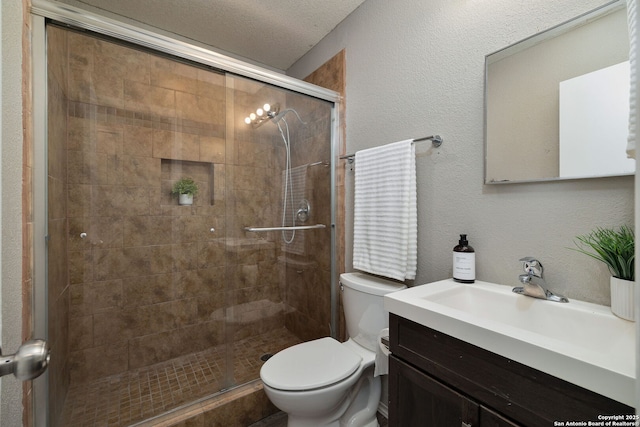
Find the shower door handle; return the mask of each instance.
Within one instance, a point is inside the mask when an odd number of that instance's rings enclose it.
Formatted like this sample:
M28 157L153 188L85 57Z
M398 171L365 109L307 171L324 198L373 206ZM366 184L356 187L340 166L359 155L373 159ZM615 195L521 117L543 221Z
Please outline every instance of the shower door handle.
M39 339L30 340L21 345L16 353L11 355L1 355L1 348L0 351L0 377L13 373L15 377L22 381L30 380L35 378L42 374L47 368L50 360L50 350L46 341Z
M299 226L290 226L268 227L245 227L244 230L248 232L259 232L280 231L305 230L316 229L322 229L327 227L323 224L315 224L317 225Z

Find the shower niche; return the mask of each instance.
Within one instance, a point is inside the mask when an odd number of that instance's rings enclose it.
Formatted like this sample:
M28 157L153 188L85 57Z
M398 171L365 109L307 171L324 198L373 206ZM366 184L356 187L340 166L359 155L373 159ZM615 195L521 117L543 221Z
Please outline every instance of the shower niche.
M162 205L172 205L177 203L177 197L171 191L175 182L184 178L192 178L198 187L198 193L195 198L194 207L214 206L215 202L216 190L215 185L216 181L215 176L215 164L202 162L176 160L170 159L161 159L161 177L162 183L161 187L163 196L169 195L171 199L162 198ZM224 187L218 190L224 191Z

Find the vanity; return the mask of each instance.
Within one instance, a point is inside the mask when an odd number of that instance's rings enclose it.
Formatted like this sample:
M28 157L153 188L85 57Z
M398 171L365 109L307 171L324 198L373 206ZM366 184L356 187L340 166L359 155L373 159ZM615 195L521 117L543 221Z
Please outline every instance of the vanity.
M385 307L390 313L389 426L539 426L606 425L607 421L637 421L633 407L635 382L635 324L615 317L607 307L573 300L566 305L511 293L511 287L479 281L473 284L460 284L450 279L408 289L385 296Z

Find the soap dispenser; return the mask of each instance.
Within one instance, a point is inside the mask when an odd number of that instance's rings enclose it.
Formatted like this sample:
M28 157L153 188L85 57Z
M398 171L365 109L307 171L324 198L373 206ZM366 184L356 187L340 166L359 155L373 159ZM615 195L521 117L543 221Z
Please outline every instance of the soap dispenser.
M453 279L458 282L465 283L475 283L475 252L473 247L469 246L466 234L460 234L459 244L453 248Z

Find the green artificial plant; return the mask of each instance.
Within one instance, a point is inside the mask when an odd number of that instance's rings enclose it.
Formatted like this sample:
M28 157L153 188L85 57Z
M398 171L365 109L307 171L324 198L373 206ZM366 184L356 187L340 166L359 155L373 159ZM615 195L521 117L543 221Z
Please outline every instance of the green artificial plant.
M188 194L194 196L198 193L198 186L192 178L182 178L176 182L173 186L171 193L175 195L178 194Z
M629 226L623 225L617 230L609 228L596 228L590 233L585 235L577 236L574 242L577 247L573 249L589 256L606 264L612 276L625 280L635 281L635 270L634 266L635 256L635 240L634 231Z

